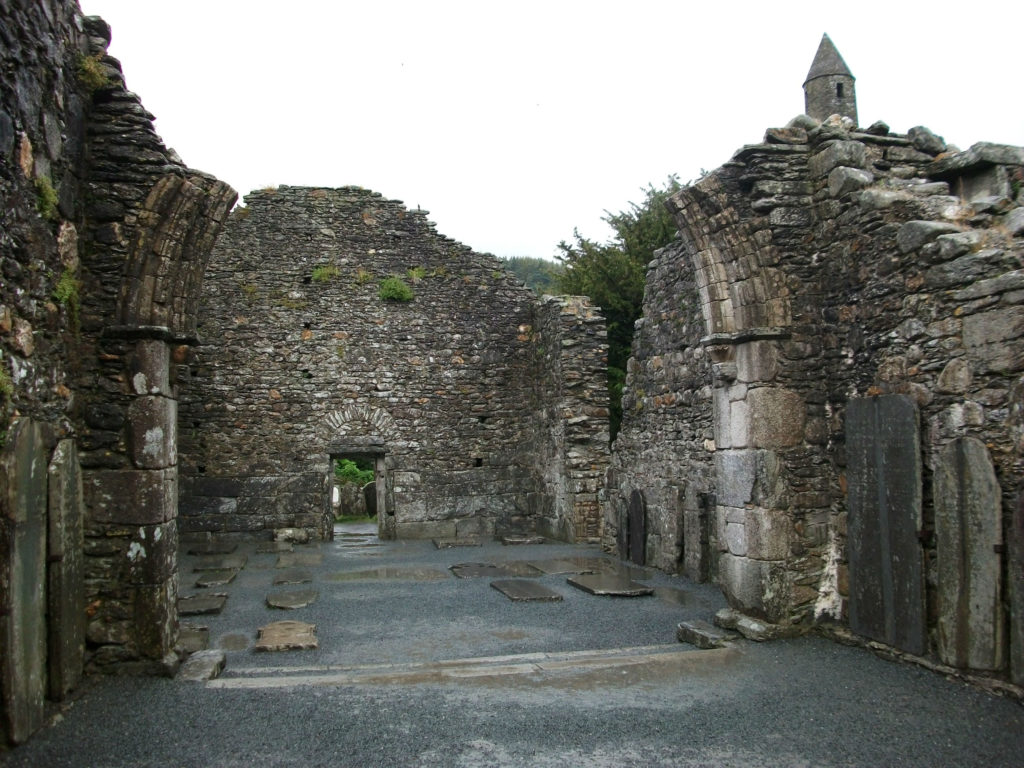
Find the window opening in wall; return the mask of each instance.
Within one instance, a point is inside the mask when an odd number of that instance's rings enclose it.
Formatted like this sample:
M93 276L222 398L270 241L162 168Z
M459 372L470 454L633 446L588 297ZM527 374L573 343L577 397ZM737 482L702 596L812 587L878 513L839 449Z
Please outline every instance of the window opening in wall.
M843 84L838 82L836 85L836 94L837 98L843 98L844 93Z
M474 459L474 463L475 467L482 467L483 465L483 458L479 457L478 457Z
M364 524L371 524L376 527L377 517L376 461L373 456L332 456L331 491L330 501L335 525Z

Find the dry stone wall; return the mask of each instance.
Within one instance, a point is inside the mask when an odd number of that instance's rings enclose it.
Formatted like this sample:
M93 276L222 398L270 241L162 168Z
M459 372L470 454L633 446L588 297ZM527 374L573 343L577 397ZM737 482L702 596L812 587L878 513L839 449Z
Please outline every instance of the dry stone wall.
M495 260L437 234L425 214L361 188L321 189L280 187L252 193L230 219L207 272L200 331L204 343L177 372L187 383L181 413L183 484L181 528L184 534L267 535L279 528L302 528L317 537L330 537L329 470L332 456L371 456L378 460L381 533L398 537L457 537L558 529L586 539L598 536L597 481L607 460L607 414L603 391L603 320L581 300L539 302ZM412 294L408 301L383 296L386 280L401 280ZM553 474L543 456L565 467Z
M647 557L664 569L682 569L677 529L685 527L685 503L666 513L665 494L692 485L713 499L713 520L704 540L716 553L712 567L732 605L745 612L796 628L829 619L850 621L851 593L877 579L878 603L897 624L913 613L894 610L914 574L857 572L853 561L875 558L870 541L850 538L850 525L876 524L855 515L904 514L912 531L892 559L920 563L920 581L903 599L920 603L920 628L878 637L856 625L853 629L897 648L900 636L923 638L923 646L901 649L960 667L1020 677L1019 660L1010 668L1002 637L1021 642L1019 597L1020 559L1004 542L1019 526L1021 443L1012 414L1019 413L1024 351L1021 269L1024 252L1021 186L1024 150L984 143L958 153L925 128L895 136L881 123L861 132L837 116L822 123L806 118L767 132L763 143L745 147L723 166L669 201L680 228L680 244L664 251L648 272L644 314L631 361L626 413L606 491L608 532L621 521L632 488L648 495ZM848 465L847 406L884 397L903 398L920 430L916 451L921 468L889 465L890 479L880 486L894 493L893 477L918 478L918 492L852 508L863 486L883 433L854 435L870 461ZM939 499L957 488L985 489L984 515L970 504L940 514ZM664 407L666 395L691 398L705 392L704 417ZM703 326L698 337L680 309L692 294L696 286ZM959 586L979 599L989 620L973 621L970 606L953 596ZM669 357L685 375L674 381L659 370ZM662 397L657 419L646 413L652 392ZM867 618L864 625L885 626L885 613ZM670 449L671 458L659 457L651 439ZM969 562L959 562L956 548L977 553ZM713 436L695 429L713 416ZM704 354L709 362L701 371L691 361ZM963 527L980 532L962 542Z

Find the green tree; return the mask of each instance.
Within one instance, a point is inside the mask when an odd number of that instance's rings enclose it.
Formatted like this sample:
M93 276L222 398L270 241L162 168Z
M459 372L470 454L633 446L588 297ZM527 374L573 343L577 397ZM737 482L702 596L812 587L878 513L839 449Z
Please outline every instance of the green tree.
M521 282L532 290L538 295L559 293L558 277L563 268L561 264L540 258L523 256L514 256L512 257L502 258L505 267L517 277Z
M656 250L667 245L674 239L677 228L665 205L666 200L682 187L675 174L669 176L662 188L650 184L643 190L644 198L640 203L630 202L628 209L617 213L605 212L603 219L613 230L614 236L603 244L584 237L575 229L572 244L562 241L558 246L561 253L557 257L565 268L558 279L560 293L588 296L600 308L606 319L608 334L608 381L611 411L610 433L613 440L618 431L622 416L621 403L626 367L630 354L635 321L641 317L646 268Z

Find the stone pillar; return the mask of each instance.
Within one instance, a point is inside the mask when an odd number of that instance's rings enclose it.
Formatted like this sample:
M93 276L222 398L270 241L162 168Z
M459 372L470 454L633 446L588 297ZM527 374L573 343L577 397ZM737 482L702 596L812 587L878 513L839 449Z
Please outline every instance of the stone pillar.
M173 650L177 637L177 576L176 572L178 479L177 456L177 405L170 378L171 338L166 328L113 329L109 335L126 337L125 376L128 399L123 439L127 459L117 468L89 470L86 479L92 554L104 555L99 605L87 631L90 642L102 646L93 658L100 667L113 662L144 672L158 671L175 663Z

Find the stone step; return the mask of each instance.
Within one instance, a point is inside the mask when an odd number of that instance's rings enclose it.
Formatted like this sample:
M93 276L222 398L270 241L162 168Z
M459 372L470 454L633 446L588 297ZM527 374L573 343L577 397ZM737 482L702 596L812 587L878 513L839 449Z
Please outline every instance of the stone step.
M737 657L739 653L732 648L704 650L681 650L678 644L560 652L545 652L398 664L377 664L353 666L334 666L316 665L228 669L218 678L209 682L208 687L243 689L260 689L280 687L403 684L495 678L514 676L539 676L662 665L681 671L706 669L710 663L725 663Z

